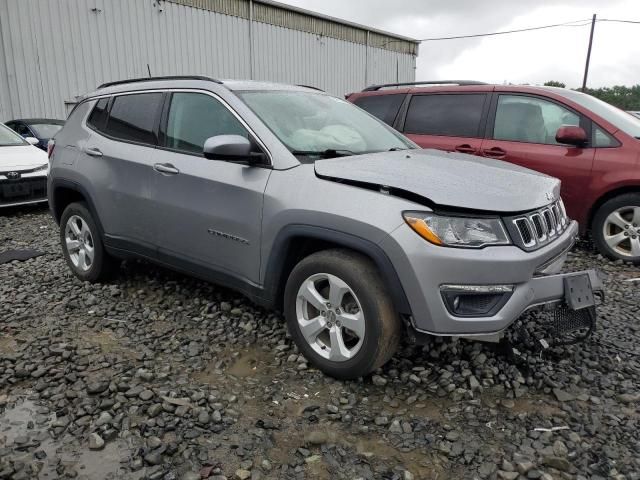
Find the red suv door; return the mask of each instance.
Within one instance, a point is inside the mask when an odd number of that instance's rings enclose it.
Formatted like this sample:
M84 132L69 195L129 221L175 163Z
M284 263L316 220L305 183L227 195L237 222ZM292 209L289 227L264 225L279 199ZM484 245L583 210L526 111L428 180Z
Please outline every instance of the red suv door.
M410 100L404 122L403 133L423 148L434 148L449 151L455 151L472 154L479 154L485 127L486 112L488 112L490 93L478 92L468 93L437 93L413 94Z
M595 150L589 146L585 148L560 144L555 140L556 132L562 126L569 125L582 126L588 133L590 121L574 110L556 101L532 95L507 93L496 93L490 113L487 138L481 144L481 155L510 162L559 178L562 182L561 192L569 215L573 218L581 219L585 210L583 203L585 193L589 190Z

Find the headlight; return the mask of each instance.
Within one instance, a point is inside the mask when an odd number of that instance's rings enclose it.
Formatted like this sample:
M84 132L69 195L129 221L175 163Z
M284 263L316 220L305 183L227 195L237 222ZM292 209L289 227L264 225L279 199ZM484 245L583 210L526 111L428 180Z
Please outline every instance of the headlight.
M454 247L479 248L490 245L507 245L511 243L501 219L495 218L482 218L446 216L423 212L405 212L403 216L408 225L422 237L435 245Z
M49 168L49 164L47 163L43 165L34 169L33 168L33 172L42 171L47 170Z

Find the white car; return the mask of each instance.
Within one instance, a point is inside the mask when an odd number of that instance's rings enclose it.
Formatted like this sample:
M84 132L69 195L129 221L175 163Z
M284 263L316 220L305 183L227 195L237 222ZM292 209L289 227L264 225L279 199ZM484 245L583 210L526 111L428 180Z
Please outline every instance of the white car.
M44 202L47 201L46 181L49 169L48 153L35 147L39 140L33 137L23 138L5 125L0 124L0 208L10 206Z

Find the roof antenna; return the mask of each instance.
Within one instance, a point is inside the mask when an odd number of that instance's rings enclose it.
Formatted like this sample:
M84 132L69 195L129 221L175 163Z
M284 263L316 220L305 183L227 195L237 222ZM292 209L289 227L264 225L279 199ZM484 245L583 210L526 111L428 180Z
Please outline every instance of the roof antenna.
M148 74L150 79L152 77L151 73L150 66L151 65L147 64Z

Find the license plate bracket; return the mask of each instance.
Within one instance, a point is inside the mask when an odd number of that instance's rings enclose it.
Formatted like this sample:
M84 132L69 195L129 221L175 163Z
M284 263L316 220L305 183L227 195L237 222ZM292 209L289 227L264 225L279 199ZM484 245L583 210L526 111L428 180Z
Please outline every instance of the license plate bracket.
M6 184L2 186L4 196L8 198L18 197L30 195L31 191L29 185L22 183L16 183L14 184Z
M576 275L568 276L564 278L564 291L565 301L568 307L572 310L580 310L595 306L595 301L591 281L588 274L580 274Z

